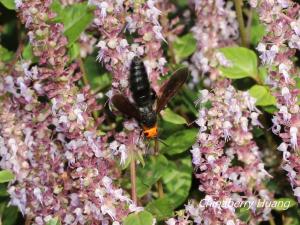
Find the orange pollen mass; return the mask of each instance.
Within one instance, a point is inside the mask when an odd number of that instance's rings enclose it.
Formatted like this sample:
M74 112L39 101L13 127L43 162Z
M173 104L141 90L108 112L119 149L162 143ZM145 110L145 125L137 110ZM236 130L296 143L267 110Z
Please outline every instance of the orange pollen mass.
M145 127L144 125L143 129L144 135L149 139L157 137L158 132L157 127L157 125L154 126L149 128L150 127Z

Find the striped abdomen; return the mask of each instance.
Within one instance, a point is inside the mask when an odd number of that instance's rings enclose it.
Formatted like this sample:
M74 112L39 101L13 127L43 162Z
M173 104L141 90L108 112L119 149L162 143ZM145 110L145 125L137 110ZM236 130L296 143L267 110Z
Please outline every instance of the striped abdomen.
M130 70L129 83L133 98L138 107L142 107L152 105L152 92L148 78L145 66L143 62L140 58L136 57L134 57L131 64Z

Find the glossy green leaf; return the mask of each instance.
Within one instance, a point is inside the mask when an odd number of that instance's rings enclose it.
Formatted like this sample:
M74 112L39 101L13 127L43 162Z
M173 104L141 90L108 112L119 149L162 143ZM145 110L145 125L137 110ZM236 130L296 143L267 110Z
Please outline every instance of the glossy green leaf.
M2 46L0 44L0 61L6 62L9 61L13 58L13 52L12 52L8 50Z
M159 155L157 156L149 156L145 161L145 166L143 167L138 167L137 170L137 193L138 197L141 197L145 195L151 189L152 185L156 183L161 177L162 175L162 171L166 169L168 166L168 161L163 155Z
M184 7L188 6L188 0L176 0L175 2L178 6L183 7Z
M2 224L5 225L12 225L16 224L16 223L18 219L19 212L17 207L13 206L8 206L10 207L5 207L2 218Z
M1 2L6 8L11 10L15 10L15 1L13 0L0 0L0 4Z
M259 127L255 126L254 128L253 126L252 132L255 138L258 138L264 135L263 129L262 129Z
M258 74L259 80L261 84L265 84L266 79L268 75L267 70L267 68L266 67L262 67L262 66L258 68Z
M296 86L299 90L300 88L300 78L298 77L295 78L296 84Z
M14 175L10 170L3 170L1 171L0 172L0 183L3 183L8 182L14 179L15 176Z
M98 62L96 62L96 58L91 56L88 56L84 61L84 65L87 75L88 80L90 85L91 85L92 89L99 91L105 89L103 88L108 88L111 84L112 80L111 75L105 72L101 71L101 67L100 67Z
M1 183L0 186L0 197L4 197L9 196L9 193L7 191L7 184L3 183Z
M60 22L64 24L64 34L67 36L69 44L70 45L76 41L79 37L82 32L86 29L91 22L93 18L93 10L88 6L87 2L78 3L74 4L64 7L58 2L60 1L54 1L51 7L52 10L57 13L57 17L55 18L55 22Z
M187 122L184 117L181 116L172 111L171 109L167 108L161 112L162 117L165 121L175 124L187 124Z
M237 211L237 215L239 219L246 223L251 219L251 213L249 209L244 207L240 208L238 208Z
M219 68L223 76L224 76L231 79L238 79L247 77L251 77L257 80L258 72L257 65L258 67L257 58L255 52L249 49L241 47L228 47L224 48L221 48L220 50L231 64L231 65L227 67L221 66Z
M79 44L75 43L71 43L73 44L69 45L69 51L70 59L71 61L77 58L78 58L78 57L80 54L80 48Z
M176 39L173 44L174 53L175 53L176 62L179 62L184 59L188 57L193 54L196 50L196 46L197 42L192 33L189 33L185 35Z
M152 225L153 223L153 218L152 214L146 211L142 211L138 213L133 213L126 217L124 220L123 224L126 225Z
M276 112L278 112L278 108L274 105L267 105L269 106L264 106L262 107L264 111L268 113L273 114Z
M261 25L259 18L258 13L253 10L252 22L251 31L251 36L250 41L253 46L257 46L257 45L261 40L263 36L264 36L266 31L265 32L265 27L262 23Z
M28 43L24 48L22 54L23 59L28 60L29 60L33 63L38 62L38 58L37 57L33 55L33 51L32 46Z
M165 198L161 198L150 202L145 208L148 211L159 221L164 220L173 215L173 209L171 204L170 203L169 199Z
M257 85L253 85L249 90L250 95L255 98L256 98L256 105L261 106L275 105L276 104L276 100L274 96L272 96L269 89L265 86Z
M179 206L184 203L189 194L189 191L191 187L192 179L192 174L193 170L192 167L192 163L190 155L184 156L186 157L181 157L175 161L169 161L168 167L161 171L163 174L162 179L163 187L165 194L164 198L168 199L171 204L173 210Z
M161 153L162 152L168 155L173 155L181 153L189 149L196 141L196 137L198 132L197 129L183 129L179 131L176 131L178 132L172 134L165 140L163 141L168 145L160 144Z
M283 211L288 209L296 205L297 205L297 203L294 199L290 198L278 198L273 201L271 206L274 210L279 211Z
M57 217L50 219L47 223L47 225L61 225L61 223L58 217Z

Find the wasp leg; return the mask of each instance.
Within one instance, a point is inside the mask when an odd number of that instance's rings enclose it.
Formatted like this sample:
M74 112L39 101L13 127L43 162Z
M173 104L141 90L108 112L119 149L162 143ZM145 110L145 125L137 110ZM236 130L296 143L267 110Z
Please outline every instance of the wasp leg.
M139 135L137 143L139 143L141 136L142 138L143 131L141 130Z

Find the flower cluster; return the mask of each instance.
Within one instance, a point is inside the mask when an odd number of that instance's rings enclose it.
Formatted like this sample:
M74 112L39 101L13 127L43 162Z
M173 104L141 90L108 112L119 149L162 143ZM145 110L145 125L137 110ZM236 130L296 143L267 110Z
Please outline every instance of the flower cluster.
M198 74L204 74L208 72L210 73L210 79L215 80L218 76L218 72L215 68L218 62L218 54L216 50L219 48L234 44L238 36L238 24L236 20L236 15L232 8L233 6L232 2L230 1L227 2L223 0L218 1L210 0L201 1L199 0L194 0L196 14L197 18L195 26L191 29L197 41L197 50L192 57L193 66L191 66L192 75L195 81L199 80Z
M103 117L96 121L91 117L91 113L99 108L94 97L90 92L89 88L85 87L80 90L75 84L81 77L77 64L69 64L66 52L67 39L63 34L63 25L47 21L55 16L50 10L51 1L23 1L18 4L19 15L27 30L34 55L39 57L39 64L31 67L30 62L18 62L12 73L2 77L2 84L0 90L2 100L0 104L0 143L1 167L13 171L16 176L15 181L10 184L8 191L11 197L11 204L18 206L21 212L27 216L28 220L34 219L33 224L44 224L53 217L59 217L63 224L83 224L87 223L96 224L100 223L107 224L114 220L116 225L131 211L139 210L122 189L117 188L112 179L115 175L112 168L115 164L109 157L107 142L107 136L98 136L96 127Z
M199 190L205 193L205 202L212 203L231 201L250 201L257 202L261 199L268 200L272 198L272 194L266 189L263 182L270 176L264 168L264 165L261 159L259 150L253 139L251 131L252 126L261 126L258 117L259 113L255 106L255 100L247 92L237 91L226 80L217 83L212 92L205 90L201 90L201 95L196 104L200 104L199 116L196 122L200 128L198 135L198 140L191 150L193 157L193 163L197 169L196 176L200 182ZM221 207L216 204L210 204L206 207L193 201L186 206L186 210L193 219L196 224L244 224L238 218L234 207L231 206ZM253 206L250 210L251 220L256 223L261 220L267 220L270 209L260 209Z
M299 154L300 132L300 111L298 103L298 96L300 91L296 84L299 77L299 69L296 68L293 61L293 57L296 53L296 49L300 50L300 5L295 2L287 0L281 1L250 1L250 4L258 9L260 20L266 25L266 34L257 47L260 54L260 58L262 62L268 69L268 77L266 81L277 100L277 107L279 110L274 116L272 120L273 124L272 131L281 137L283 141L277 149L283 152L283 168L288 172L288 176L292 186L295 195L300 203L300 158Z
M128 86L127 76L128 74L130 64L135 55L143 58L153 87L157 92L158 88L158 80L161 74L163 74L167 71L165 67L166 61L162 54L161 43L164 39L162 33L162 28L159 22L159 16L162 12L155 6L156 0L149 0L144 2L124 1L89 0L89 4L97 6L94 22L102 36L96 47L99 47L98 60L104 64L105 68L111 72L113 76L113 87L124 91ZM133 40L129 40L125 35L129 33Z

